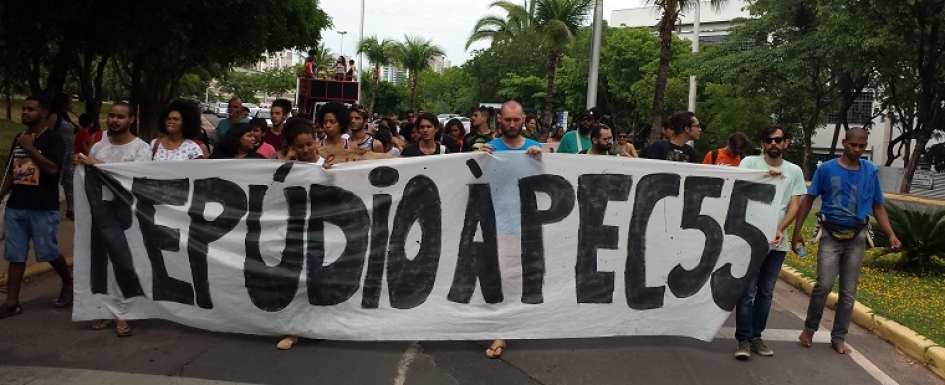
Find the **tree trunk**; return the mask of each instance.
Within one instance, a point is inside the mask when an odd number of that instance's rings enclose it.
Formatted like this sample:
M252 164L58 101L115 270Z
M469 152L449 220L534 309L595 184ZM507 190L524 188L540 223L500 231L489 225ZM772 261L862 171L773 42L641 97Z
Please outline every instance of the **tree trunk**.
M663 117L665 90L667 83L669 66L671 58L671 54L672 34L678 18L678 5L676 1L666 1L662 17L658 25L658 30L660 42L660 51L658 71L655 85L653 105L651 112L651 129L649 137L651 143L656 140L660 139Z
M559 53L554 50L550 50L547 65L548 73L545 98L542 114L542 119L543 123L546 127L550 127L553 125L555 113L554 109L553 90L556 73L559 57ZM562 122L563 127L567 125L567 122Z
M372 92L371 96L370 109L369 109L372 114L376 111L374 111L377 91L377 87L379 83L379 77L378 75L380 71L380 66L376 65L374 74L373 79L373 83Z
M418 81L418 77L419 77L417 72L412 72L410 82L410 90L409 109L407 109L411 112L415 111L414 107L415 97L415 93L417 86Z
M901 185L900 184L899 193L906 194L910 193L912 181L917 168L919 159L929 140L929 136L922 133L916 136L916 146L912 151L908 161L907 161Z

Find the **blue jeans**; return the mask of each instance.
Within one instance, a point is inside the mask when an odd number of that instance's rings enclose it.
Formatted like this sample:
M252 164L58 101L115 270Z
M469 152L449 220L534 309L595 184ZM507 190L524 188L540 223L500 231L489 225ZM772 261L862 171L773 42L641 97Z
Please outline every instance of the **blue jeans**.
M760 338L766 326L772 302L773 293L786 252L785 251L771 250L763 262L758 273L752 278L748 287L738 303L736 309L736 331L735 336L738 341Z

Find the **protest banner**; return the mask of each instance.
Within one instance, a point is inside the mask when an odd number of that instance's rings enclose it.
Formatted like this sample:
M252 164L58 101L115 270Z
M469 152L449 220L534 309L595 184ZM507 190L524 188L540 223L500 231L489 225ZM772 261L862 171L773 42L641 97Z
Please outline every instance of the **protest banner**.
M76 170L75 293L74 320L160 318L207 330L268 335L292 334L313 338L353 340L428 340L517 338L570 338L628 335L677 335L709 340L717 333L768 251L775 232L779 208L780 180L760 171L615 157L548 154L537 160L520 153L475 153L345 163L326 170L312 164L261 160L231 160L106 164Z

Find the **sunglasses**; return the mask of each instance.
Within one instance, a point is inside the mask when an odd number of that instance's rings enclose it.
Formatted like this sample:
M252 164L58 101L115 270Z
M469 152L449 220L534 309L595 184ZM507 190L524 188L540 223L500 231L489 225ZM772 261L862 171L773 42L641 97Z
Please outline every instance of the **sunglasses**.
M786 139L782 137L769 137L763 139L762 142L766 144L770 144L775 143L780 144Z

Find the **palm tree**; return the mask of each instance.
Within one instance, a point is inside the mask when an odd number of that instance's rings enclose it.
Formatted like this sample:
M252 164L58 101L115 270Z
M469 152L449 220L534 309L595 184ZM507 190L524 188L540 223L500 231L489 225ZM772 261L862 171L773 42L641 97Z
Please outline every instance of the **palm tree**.
M395 49L397 61L409 72L410 84L410 90L409 109L414 111L414 106L415 94L418 83L420 73L431 69L430 62L436 57L443 56L444 52L442 48L432 43L432 40L416 36L405 36L405 42L396 45Z
M335 58L333 54L327 46L323 44L317 45L312 49L316 52L314 56L317 67L315 70L317 72L321 70L329 71L329 66L332 66L335 60Z
M376 35L363 38L358 44L358 53L363 54L370 62L374 64L373 81L369 111L373 112L375 104L377 87L379 80L380 68L386 66L394 64L395 60L395 52L396 42L389 39L378 40Z
M664 95L667 82L671 54L672 34L678 21L681 11L694 8L699 0L646 0L645 4L654 6L662 10L662 17L657 26L661 49L660 51L658 72L655 87L654 98L651 115L651 130L650 139L655 140L660 139L664 102ZM719 8L728 0L708 0L714 10Z
M527 33L531 32L534 19L535 7L535 2L523 1L523 5L515 4L509 1L499 0L490 4L490 8L495 7L503 9L506 13L506 17L495 15L488 15L477 21L472 33L468 39L465 47L468 51L469 46L477 41L490 40L494 44L504 40L510 40Z
M565 47L574 40L575 35L587 16L591 6L591 0L536 0L535 27L542 46L547 51L547 82L544 105L542 113L542 122L545 127L551 127L554 115L553 88L556 70L559 65Z

